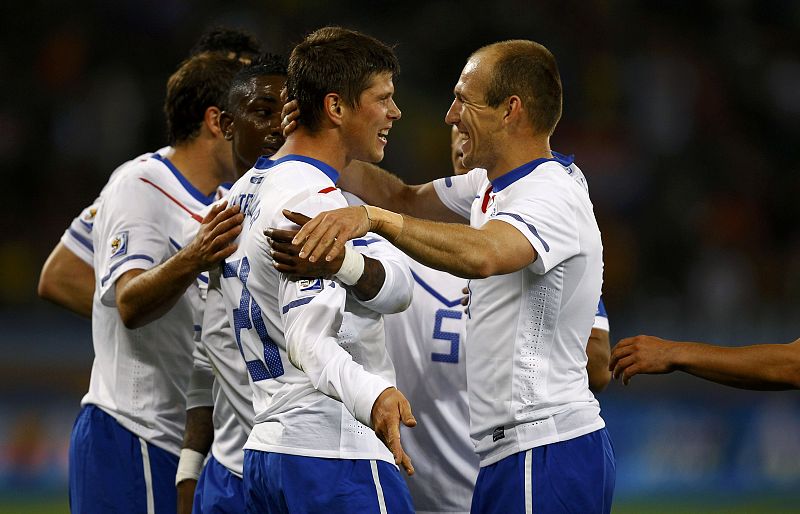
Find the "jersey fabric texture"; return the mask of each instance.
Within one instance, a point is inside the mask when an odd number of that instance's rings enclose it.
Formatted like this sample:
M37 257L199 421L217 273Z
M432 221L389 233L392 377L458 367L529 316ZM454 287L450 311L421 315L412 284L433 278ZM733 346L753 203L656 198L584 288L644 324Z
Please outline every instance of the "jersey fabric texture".
M415 428L402 430L401 438L405 450L412 458L416 473L406 481L418 513L439 512L469 512L472 492L478 471L478 458L470 441L465 358L466 344L465 340L466 318L461 300L468 281L427 267L408 258L415 283L412 305L405 311L385 317L387 345L396 370L398 387L408 398L418 423Z
M452 210L463 215L469 213L471 226L477 228L491 221L502 221L515 227L530 243L538 255L532 263L517 272L470 281L470 318L467 323L467 334L471 343L467 358L471 436L484 467L511 455L532 448L581 436L605 427L598 404L588 387L586 346L599 301L602 282L602 244L584 176L570 157L554 154L556 158L535 160L490 181L484 170L473 170L465 175L436 180L434 185L442 202Z
M135 514L174 513L177 499L174 478L177 470L178 458L172 454L150 444L123 427L112 417L93 405L83 407L75 423L71 436L69 455L69 500L71 512L85 514L128 513ZM80 451L90 446L93 451Z

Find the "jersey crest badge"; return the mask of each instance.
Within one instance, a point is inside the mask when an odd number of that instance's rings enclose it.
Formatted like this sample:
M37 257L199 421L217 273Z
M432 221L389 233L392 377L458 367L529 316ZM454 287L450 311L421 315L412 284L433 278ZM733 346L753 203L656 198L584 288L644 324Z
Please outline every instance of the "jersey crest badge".
M110 256L113 257L126 254L127 252L128 232L124 231L117 234L113 236L110 240L110 244L111 252Z
M324 281L320 278L316 278L312 279L306 279L300 280L296 282L298 297L303 297L308 296L315 295L321 292L324 288Z
M86 209L83 216L83 220L87 222L91 222L95 219L97 212L97 208L95 207L91 207Z

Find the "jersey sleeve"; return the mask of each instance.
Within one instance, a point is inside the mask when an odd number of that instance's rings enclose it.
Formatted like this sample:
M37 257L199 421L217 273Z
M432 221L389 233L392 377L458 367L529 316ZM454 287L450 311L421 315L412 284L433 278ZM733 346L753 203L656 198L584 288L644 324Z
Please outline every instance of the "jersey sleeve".
M492 218L508 223L518 229L536 251L537 257L529 266L534 273L544 274L557 265L580 252L579 234L574 197L548 173L531 175L513 185L514 189L510 191L502 204Z
M414 283L406 256L385 239L379 235L369 232L364 237L352 241L354 249L366 256L381 262L385 272L384 283L376 296L369 300L354 299L372 311L382 314L391 314L404 311L410 306L413 295Z
M94 239L97 262L96 274L101 302L112 307L115 303L115 282L124 273L133 269L149 270L169 257L169 239L160 220L164 219L163 204L154 194L154 190L132 174L116 181L105 196L94 229Z
M465 174L437 179L433 182L435 190L439 198L446 207L457 214L467 219L470 218L471 207L482 183L486 177L486 171L482 169L476 168Z
M599 301L598 307L595 316L594 321L593 328L599 329L608 332L610 331L610 325L607 312L603 301L602 296Z
M61 238L63 245L88 265L93 267L94 246L92 240L92 234L95 217L99 207L100 200L98 197L93 204L87 207L76 217L65 231Z
M340 401L355 418L367 426L371 426L371 413L373 404L382 391L393 385L380 376L369 373L359 364L339 345L337 336L343 314L346 292L340 283L320 278L308 280L291 281L281 274L278 298L288 357L292 364L306 374L314 387L321 392ZM337 192L329 194L317 194L294 205L287 205L291 210L313 217L320 212L345 206L344 198Z

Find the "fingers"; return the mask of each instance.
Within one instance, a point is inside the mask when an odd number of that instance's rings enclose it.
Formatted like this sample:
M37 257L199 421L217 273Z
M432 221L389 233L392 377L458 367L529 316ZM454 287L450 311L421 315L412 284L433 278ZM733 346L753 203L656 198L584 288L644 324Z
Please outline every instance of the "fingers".
M284 230L272 228L264 231L264 235L266 236L273 242L291 243L291 242L298 232L297 230Z
M414 469L410 458L403 449L401 442L399 428L399 423L394 422L390 422L388 428L385 440L387 446L393 455L396 464L404 469L409 476L413 475Z
M201 223L205 224L210 222L220 213L224 211L227 206L227 201L221 201L223 202L213 204L209 211L203 219ZM238 207L236 207L237 211L238 213Z
M415 427L417 423L416 419L413 415L412 410L410 404L404 396L402 400L399 403L400 419L405 426L411 427Z
M302 227L311 220L311 218L301 213L296 212L287 210L283 210L283 214L291 221L297 224Z

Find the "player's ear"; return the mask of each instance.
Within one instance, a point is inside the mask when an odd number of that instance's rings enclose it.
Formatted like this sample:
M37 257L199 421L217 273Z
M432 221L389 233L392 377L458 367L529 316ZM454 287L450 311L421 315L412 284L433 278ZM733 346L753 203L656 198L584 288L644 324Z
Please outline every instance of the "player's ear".
M226 140L230 141L233 137L233 123L234 119L232 114L226 111L222 111L219 116L219 125L223 136Z
M342 98L336 93L328 93L324 99L324 115L336 126L341 125L344 112Z
M524 110L521 98L516 95L512 95L505 100L504 107L503 121L507 124L517 124L524 115Z
M210 133L216 137L223 137L223 131L220 124L220 120L221 110L215 106L209 106L204 113L204 125Z

